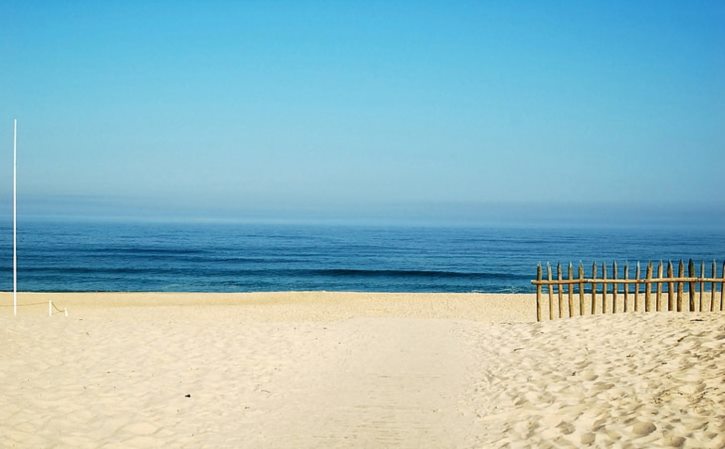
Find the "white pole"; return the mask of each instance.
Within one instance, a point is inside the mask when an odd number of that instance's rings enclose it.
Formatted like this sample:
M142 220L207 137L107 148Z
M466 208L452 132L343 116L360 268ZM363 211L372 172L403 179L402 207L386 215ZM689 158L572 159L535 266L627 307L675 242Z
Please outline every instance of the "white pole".
M52 317L52 300L49 300L48 305L48 316L51 317Z
M17 314L17 153L16 149L17 139L17 119L14 119L13 124L13 312L15 317Z

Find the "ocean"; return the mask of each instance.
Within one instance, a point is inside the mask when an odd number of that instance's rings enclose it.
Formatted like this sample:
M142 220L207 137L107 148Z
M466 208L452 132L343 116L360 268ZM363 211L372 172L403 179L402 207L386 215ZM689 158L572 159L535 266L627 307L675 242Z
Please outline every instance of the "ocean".
M593 262L626 262L689 259L706 262L708 271L713 258L720 264L725 256L725 229L557 228L510 227L417 227L391 226L165 223L30 221L21 223L18 239L18 282L20 291L94 292L101 291L220 292L280 291L297 290L417 292L532 292L537 262L584 262L588 274ZM0 228L0 291L12 290L11 228L4 224Z

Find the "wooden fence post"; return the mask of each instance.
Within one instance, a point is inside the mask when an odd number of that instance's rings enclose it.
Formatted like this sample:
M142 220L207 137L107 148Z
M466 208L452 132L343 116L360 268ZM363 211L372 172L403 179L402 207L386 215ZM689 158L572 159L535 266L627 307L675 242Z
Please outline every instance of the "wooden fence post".
M542 271L541 262L537 266L537 272L536 279L539 283L536 284L536 313L537 321L541 321L541 296L542 286L540 282L542 281Z
M585 288L584 277L585 279L583 263L581 261L578 268L579 280L579 284L580 316L583 316L585 313Z
M705 283L703 279L705 278L705 263L703 260L701 263L700 278L701 276L700 283L699 308L699 311L703 311L704 303Z
M605 314L606 312L607 287L607 270L606 263L602 262L602 271L603 287L601 307L602 313Z
M657 274L659 279L658 280L656 287L656 311L660 311L660 305L662 290L662 284L661 280L663 277L663 263L661 260L658 265L658 267Z
M683 310L683 300L684 282L681 281L677 281L677 311L680 312ZM678 265L678 278L684 278L684 264L681 258Z
M549 262L547 262L548 285L549 301L549 319L553 321L553 309L554 311L553 304L553 283L552 268Z
M646 271L646 278L647 282L645 284L645 312L649 312L651 307L651 285L650 281L652 280L652 262L650 261L647 266Z
M668 311L674 311L674 291L673 293L674 283L669 281L668 286ZM670 278L674 277L673 266L671 259L668 263L667 272L667 276Z
M597 283L595 282L597 275L597 267L596 262L593 263L592 272L592 280L591 307L591 314L593 315L595 314L596 304L596 289Z
M722 279L720 287L720 311L724 310L725 299L724 294L725 296L725 261L723 262L722 271Z
M615 281L613 284L613 313L617 313L617 309L618 289L618 283L617 285L616 281L618 278L618 268L616 260L613 263L613 280Z
M696 284L692 279L689 283L689 312L695 311L695 298ZM696 278L696 273L694 261L690 258L688 265L688 277L692 278Z
M624 287L624 312L628 312L628 304L629 288L629 284L625 282ZM623 274L625 281L629 279L629 273L628 262L626 262L624 268L624 272Z

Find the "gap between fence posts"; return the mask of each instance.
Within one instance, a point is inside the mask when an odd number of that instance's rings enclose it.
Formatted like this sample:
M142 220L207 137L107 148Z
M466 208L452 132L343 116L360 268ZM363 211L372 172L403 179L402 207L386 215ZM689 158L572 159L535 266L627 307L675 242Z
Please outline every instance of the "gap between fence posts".
M554 311L553 302L553 284L552 269L551 265L547 261L547 274L549 283L548 284L549 306L549 319L553 321L553 309Z
M569 316L570 318L574 316L573 307L573 292L574 284L569 284L568 289L568 302ZM573 266L570 261L568 268L568 278L570 281L573 280Z
M714 307L715 300L716 296L717 286L714 280L711 284L711 289L710 310L711 312L715 310ZM711 272L711 276L713 279L717 278L717 267L716 262L714 259L712 262Z
M617 309L618 289L618 285L617 283L613 283L613 313L617 313ZM615 282L618 278L618 268L617 263L615 260L613 263L613 279Z
M558 308L559 318L563 318L563 294L562 290L563 286L561 282L563 280L562 275L562 270L561 263L557 263L557 278L560 283L558 285Z
M639 281L641 277L641 268L640 263L638 260L636 267L636 278L637 282L635 282L634 305L634 310L635 312L639 311L639 305L638 301L639 297L639 285L640 285Z

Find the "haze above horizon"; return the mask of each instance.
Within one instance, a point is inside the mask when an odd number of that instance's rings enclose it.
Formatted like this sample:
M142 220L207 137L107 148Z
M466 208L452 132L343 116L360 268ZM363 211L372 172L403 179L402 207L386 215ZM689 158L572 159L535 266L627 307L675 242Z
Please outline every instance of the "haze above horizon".
M356 4L317 2L181 2L5 3L0 16L0 121L0 199L4 216L11 206L11 118L18 117L20 211L31 215L299 219L490 221L505 217L536 222L573 203L572 221L606 203L615 216L625 211L653 212L647 220L668 222L682 214L672 207L682 204L722 221L725 216L725 196L721 195L725 152L725 4L721 2L658 2L451 4L440 2L367 2Z

